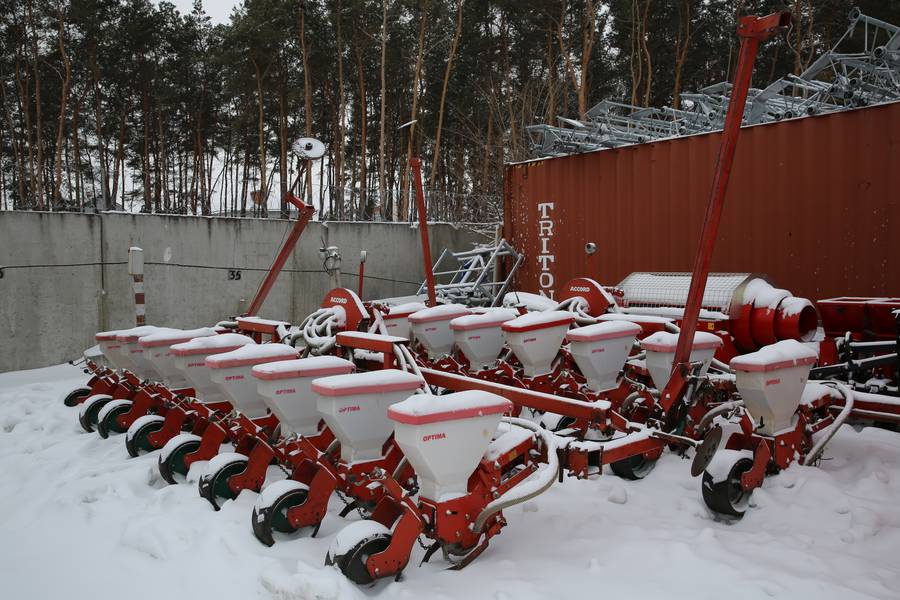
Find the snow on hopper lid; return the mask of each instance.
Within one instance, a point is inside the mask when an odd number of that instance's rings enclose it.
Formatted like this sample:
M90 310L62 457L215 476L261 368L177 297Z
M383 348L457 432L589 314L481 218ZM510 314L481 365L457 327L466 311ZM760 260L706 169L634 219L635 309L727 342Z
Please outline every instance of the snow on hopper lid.
M641 324L659 324L663 325L674 322L674 319L667 317L651 315L624 313L609 313L598 316L598 320L603 321L626 321Z
M252 345L257 343L251 338L242 334L230 333L218 334L220 335L196 338L190 341L171 346L171 352L177 356L187 356L205 354L213 354L229 352L245 345Z
M169 328L162 328L155 326L146 325L118 331L116 335L116 339L121 342L136 342L140 337L154 333L161 330L173 331Z
M270 362L292 358L297 358L299 350L286 344L274 343L267 344L257 344L246 345L232 351L208 357L206 361L207 368L220 369L254 365L266 362Z
M730 365L732 369L747 372L765 372L797 366L810 365L816 362L818 356L815 350L797 340L785 340L766 346L755 352L732 358Z
M277 380L281 379L319 377L350 373L356 369L351 361L334 356L326 355L297 359L277 361L257 365L253 367L252 372L253 376L262 380Z
M450 324L451 329L457 331L465 331L493 327L497 327L508 321L518 318L519 314L516 310L501 308L482 313L463 316L453 319Z
M168 346L189 341L195 338L212 336L218 334L214 328L205 327L189 330L185 330L159 331L142 337L137 341L141 347L149 347Z
M641 340L643 349L658 352L674 352L677 346L679 334L667 332L657 332ZM704 332L696 332L694 336L693 350L697 350L719 348L723 343L722 339L712 333Z
M348 342L352 343L353 340L357 340L388 344L401 344L409 341L407 338L398 336L356 331L350 331L346 332L340 332L337 337L337 343L340 345L348 345Z
M476 417L492 414L503 413L511 410L514 406L510 401L498 395L489 392L477 390L470 390L439 396L428 394L417 394L401 402L391 405L388 410L388 417L399 423L418 425L436 422Z
M239 323L243 322L252 323L269 326L290 325L286 321L276 320L267 319L256 316L242 316L237 318L237 322Z
M110 330L112 331L97 332L95 335L95 341L114 341L121 330Z
M561 326L568 326L574 319L573 314L567 311L562 311L554 310L552 311L534 312L523 315L502 325L503 330L509 332L522 332Z
M391 306L387 314L382 317L387 320L407 317L412 314L427 308L425 304L421 302L409 302L398 305Z
M607 321L573 329L568 331L566 339L569 341L584 342L589 342L637 336L642 331L641 327L635 323L624 321Z
M328 397L362 394L373 394L400 391L413 391L423 386L425 382L418 376L408 372L395 369L385 369L376 371L338 375L317 379L312 384L313 391Z
M454 318L470 314L471 311L465 306L458 304L445 304L424 309L411 314L408 318L411 323L418 324L436 321L447 321Z

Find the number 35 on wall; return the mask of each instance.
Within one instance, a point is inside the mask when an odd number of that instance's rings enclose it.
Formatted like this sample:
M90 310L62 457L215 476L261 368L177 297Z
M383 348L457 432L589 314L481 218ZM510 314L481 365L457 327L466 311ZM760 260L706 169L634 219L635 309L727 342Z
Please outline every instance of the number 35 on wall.
M242 276L241 270L228 270L227 279L230 281L234 281L241 280L241 276Z

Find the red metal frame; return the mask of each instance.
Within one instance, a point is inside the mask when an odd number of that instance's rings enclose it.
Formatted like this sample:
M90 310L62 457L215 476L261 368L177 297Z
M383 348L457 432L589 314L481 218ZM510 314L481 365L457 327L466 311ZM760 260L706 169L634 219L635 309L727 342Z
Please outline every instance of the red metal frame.
M757 50L760 42L770 38L790 24L790 12L778 12L765 17L745 16L740 19L737 31L741 44L737 69L731 95L710 198L702 230L677 347L673 363L673 375L666 392L662 395L663 407L668 411L675 402L681 398L684 388L681 376L686 376L689 370L684 367L689 361L691 347L696 329L723 208L738 140Z
M288 258L292 253L297 242L304 229L315 212L314 207L306 204L291 193L285 194L285 200L296 207L299 211L298 218L289 235L279 251L271 268L259 288L256 295L247 310L246 315L256 315L262 306Z
M414 157L409 160L414 176L418 218L423 251L423 261L427 285L428 299L428 306L436 306L435 285L427 221L427 217L425 199L423 190L421 170L421 162L418 157Z

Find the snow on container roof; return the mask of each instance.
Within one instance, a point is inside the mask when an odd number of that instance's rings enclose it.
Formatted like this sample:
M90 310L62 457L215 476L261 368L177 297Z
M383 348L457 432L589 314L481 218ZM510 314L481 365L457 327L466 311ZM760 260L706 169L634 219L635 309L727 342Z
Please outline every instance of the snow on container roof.
M815 350L797 340L785 340L766 346L757 351L733 358L730 364L732 369L748 372L765 372L797 366L810 365L817 361L818 356Z
M607 321L573 329L567 332L567 341L585 342L589 342L637 336L642 330L638 324L625 321Z
M444 304L420 310L408 316L410 323L418 324L436 321L444 321L470 314L470 309L465 306L458 304Z
M298 353L297 349L289 345L276 343L268 343L270 344L246 345L232 351L208 357L206 361L207 366L214 369L220 369L254 365L266 362L297 357Z
M142 337L137 341L141 347L149 347L168 346L189 341L195 338L205 337L217 335L217 331L213 328L206 327L189 330L160 331Z
M372 393L402 391L413 391L423 386L425 382L418 376L408 372L395 369L382 370L333 376L317 379L312 383L312 389L319 394L330 397Z
M428 394L417 394L401 402L391 405L388 410L388 417L396 422L415 425L483 416L489 414L503 413L511 410L514 406L510 401L498 395L489 392L478 390L470 390L439 396Z
M525 314L503 324L502 329L508 332L522 332L536 330L565 325L569 325L574 319L573 314L567 311L550 310L552 311L534 312Z
M97 332L95 335L95 341L111 341L116 340L116 336L120 333L120 330L110 330L112 331Z
M641 343L644 349L657 352L674 352L678 342L679 334L661 331L653 334L643 339ZM723 343L722 339L712 333L704 332L695 332L692 349L698 350L715 348L719 348Z
M235 350L245 345L252 345L257 343L251 338L242 334L230 333L218 334L220 335L197 338L190 341L171 346L171 351L177 356L187 356L205 354L214 354L228 352Z
M398 305L391 306L387 314L382 317L387 320L407 317L412 314L427 308L425 304L421 302L409 302Z
M501 308L482 313L467 315L453 319L450 324L451 330L460 331L465 331L499 326L508 321L518 318L519 314L516 310Z
M334 356L316 356L305 358L278 361L255 365L252 370L252 376L262 380L275 380L301 377L304 378L329 376L350 373L356 369L351 361Z
M140 326L129 329L117 331L116 339L121 342L134 342L141 337L162 330L172 330L169 328L162 328L155 326L146 325L144 326Z

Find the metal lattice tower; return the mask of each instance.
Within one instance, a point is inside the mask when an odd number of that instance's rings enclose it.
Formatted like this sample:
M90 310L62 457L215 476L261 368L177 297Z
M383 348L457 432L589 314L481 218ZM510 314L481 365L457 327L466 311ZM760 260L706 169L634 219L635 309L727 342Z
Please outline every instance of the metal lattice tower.
M832 49L818 58L800 76L788 75L763 88L750 90L744 116L744 126L847 110L900 100L900 27L867 16L854 8L849 15L849 27ZM730 99L731 83L721 82L694 92L680 94L682 108L646 108L605 100L588 110L583 121L558 116L559 126L540 124L527 127L534 156L557 156L604 149L721 130ZM850 53L840 51L850 39L862 42L862 51Z

